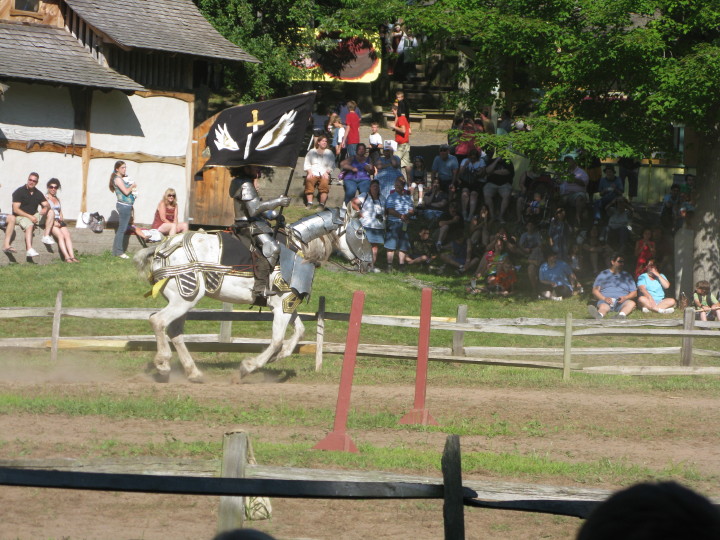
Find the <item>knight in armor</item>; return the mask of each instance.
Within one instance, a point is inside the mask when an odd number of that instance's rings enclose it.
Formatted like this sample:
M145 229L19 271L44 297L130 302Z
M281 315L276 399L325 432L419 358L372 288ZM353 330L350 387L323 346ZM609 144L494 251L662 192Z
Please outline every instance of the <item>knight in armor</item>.
M256 296L269 296L275 293L269 283L269 277L278 260L280 253L280 247L274 236L274 232L268 220L277 219L280 213L276 208L280 206L287 207L290 203L290 197L282 196L264 202L259 196L254 183L259 174L259 167L254 165L247 166L230 168L230 173L233 178L230 185L229 194L234 202L234 225L236 234L249 236L261 255L256 258L257 269L255 275L255 283L253 291Z

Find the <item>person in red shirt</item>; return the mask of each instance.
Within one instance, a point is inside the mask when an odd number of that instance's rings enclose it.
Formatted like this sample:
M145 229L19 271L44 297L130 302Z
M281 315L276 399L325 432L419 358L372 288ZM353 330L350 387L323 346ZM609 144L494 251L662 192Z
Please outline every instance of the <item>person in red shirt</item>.
M346 150L348 159L352 159L356 154L357 145L360 141L359 129L361 120L356 111L357 105L355 101L348 101L347 106L349 111L346 117L345 124L346 122L345 136L342 145Z
M407 117L404 113L399 111L397 100L393 105L392 109L395 119L394 123L390 125L395 134L395 140L397 147L395 154L401 161L401 167L404 168L409 179L410 170L412 165L410 158L410 145L409 141L411 132L409 121Z

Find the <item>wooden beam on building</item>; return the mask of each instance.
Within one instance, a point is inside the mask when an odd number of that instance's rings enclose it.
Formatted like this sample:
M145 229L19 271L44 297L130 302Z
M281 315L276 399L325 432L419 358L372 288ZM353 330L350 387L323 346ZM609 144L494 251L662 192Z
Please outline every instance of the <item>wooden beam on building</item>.
M161 156L139 152L110 152L92 148L90 151L90 159L102 159L100 158L128 161L139 163L162 163L176 165L184 167L187 161L186 156Z

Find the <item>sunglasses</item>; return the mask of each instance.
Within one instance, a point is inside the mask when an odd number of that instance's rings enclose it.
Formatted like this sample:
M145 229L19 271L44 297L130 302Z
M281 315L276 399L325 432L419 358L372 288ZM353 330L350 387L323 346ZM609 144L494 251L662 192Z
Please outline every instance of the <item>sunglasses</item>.
M620 259L618 260L617 261L618 264L623 264L625 263L624 259Z
M47 189L57 189L60 187L56 185L51 185L47 187L49 188Z
M168 195L167 198L176 198L176 196L174 195Z

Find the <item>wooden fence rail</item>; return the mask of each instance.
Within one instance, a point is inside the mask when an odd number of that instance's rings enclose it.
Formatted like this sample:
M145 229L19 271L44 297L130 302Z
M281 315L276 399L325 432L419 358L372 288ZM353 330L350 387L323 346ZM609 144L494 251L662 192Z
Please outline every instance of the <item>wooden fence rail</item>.
M693 338L720 337L720 322L694 321L694 309L686 308L682 319L665 319L609 320L579 319L506 318L488 319L467 317L467 306L459 305L456 317L431 317L431 330L452 332L450 347L430 347L429 360L562 370L564 379L569 378L571 371L581 369L589 373L631 374L638 375L720 374L720 367L698 367L693 365L693 356L720 357L720 351L693 348ZM57 296L55 308L0 308L0 319L24 317L52 317L51 356L55 359L59 347L92 348L92 342L103 348L126 348L130 342L146 342L154 340L154 336L133 336L60 339L61 316L96 319L146 320L157 308L63 308L61 290ZM202 349L197 346L192 350L229 351L254 351L267 344L268 340L232 338L231 322L248 321L273 321L272 312L232 311L230 304L224 304L222 310L197 309L188 313L187 320L220 322L219 334L212 336L187 336L188 343L213 342ZM325 334L328 321L348 322L350 313L325 311L325 297L320 297L317 313L299 313L302 321L317 321L315 342L301 342L299 352L315 355L316 370L320 371L324 354L342 354L346 344L325 342ZM674 366L598 366L582 368L571 360L574 356L635 355L639 354L679 354L681 370ZM492 347L464 346L467 332L563 338L563 347ZM573 347L573 339L587 336L653 336L678 338L681 345L670 347ZM417 346L361 344L358 349L358 355L404 358L416 358ZM362 324L409 328L418 328L419 318L412 316L362 315ZM46 347L46 340L42 338L0 340L0 347ZM525 356L561 357L563 362L516 359Z

